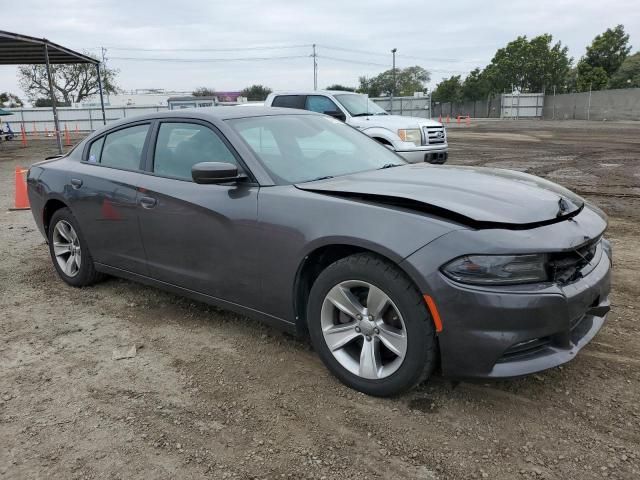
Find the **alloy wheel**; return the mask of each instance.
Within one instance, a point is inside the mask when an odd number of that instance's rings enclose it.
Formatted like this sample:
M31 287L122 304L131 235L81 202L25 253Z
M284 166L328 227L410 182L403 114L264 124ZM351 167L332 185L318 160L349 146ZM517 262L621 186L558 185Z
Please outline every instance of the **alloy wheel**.
M326 294L321 311L321 327L326 345L340 365L353 374L366 379L381 379L389 376L399 369L407 353L407 334L404 321L398 309L388 295L375 285L359 280L347 280L336 285Z
M53 241L53 249L56 260L62 272L69 277L74 277L79 273L81 265L81 249L78 236L72 225L67 220L60 220L55 225L52 237Z

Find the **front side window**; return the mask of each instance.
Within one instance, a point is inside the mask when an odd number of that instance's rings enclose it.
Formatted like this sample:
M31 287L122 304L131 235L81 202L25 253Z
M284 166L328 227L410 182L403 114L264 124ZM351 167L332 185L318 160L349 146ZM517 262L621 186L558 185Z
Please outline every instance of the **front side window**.
M280 95L275 97L273 101L271 106L274 107L292 108L299 109L305 109L305 95Z
M379 106L370 100L367 96L359 94L336 94L334 96L339 103L354 117L360 116L377 115L387 115L387 112Z
M159 175L191 180L192 178L191 169L194 164L202 162L219 162L237 164L235 157L217 134L209 128L199 124L179 122L162 122L159 129L154 156L153 172Z
M341 113L339 109L332 100L324 96L318 95L311 95L307 97L306 104L306 109L312 111L320 113L335 112Z
M272 175L277 183L288 184L310 181L320 178L338 176L406 163L399 156L369 137L340 121L330 117L315 115L272 115L228 120L229 124L237 131Z
M140 167L141 157L146 137L150 126L146 124L121 129L106 135L99 164L111 167L128 170L138 170Z

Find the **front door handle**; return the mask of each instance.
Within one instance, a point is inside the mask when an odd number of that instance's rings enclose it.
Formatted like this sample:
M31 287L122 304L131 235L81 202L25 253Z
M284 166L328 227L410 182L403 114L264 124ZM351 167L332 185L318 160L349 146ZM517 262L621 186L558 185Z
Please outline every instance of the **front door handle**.
M73 189L79 189L82 185L83 183L81 179L72 178L70 181L71 185Z
M148 209L153 208L157 204L157 200L152 197L144 196L140 198L140 203L143 208L147 208Z

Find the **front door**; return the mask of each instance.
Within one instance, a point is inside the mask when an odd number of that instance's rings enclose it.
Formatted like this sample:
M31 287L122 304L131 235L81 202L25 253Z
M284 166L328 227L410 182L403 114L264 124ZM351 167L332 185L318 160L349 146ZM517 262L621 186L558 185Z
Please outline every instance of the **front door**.
M191 166L200 162L224 162L237 164L242 169L236 153L216 129L204 121L171 121L159 122L150 155L153 160L150 174L144 176L139 185L138 209L143 242L147 256L151 277L175 285L225 300L251 306L259 291L259 280L256 276L254 258L258 247L252 242L256 231L258 186L250 183L243 185L206 185L193 183L191 175Z

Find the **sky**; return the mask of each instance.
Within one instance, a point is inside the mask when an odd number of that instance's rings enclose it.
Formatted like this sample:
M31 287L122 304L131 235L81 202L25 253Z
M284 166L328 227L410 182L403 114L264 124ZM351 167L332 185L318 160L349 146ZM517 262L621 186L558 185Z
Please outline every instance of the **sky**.
M137 1L64 0L46 1L22 0L1 11L0 30L47 38L66 47L100 56L102 47L106 48L107 65L120 71L117 82L123 90L155 88L187 92L203 85L221 91L239 90L251 84L263 84L275 90L313 88L312 43L317 44L319 89L334 83L356 86L360 75L373 76L392 66L391 48L397 48L397 68L419 65L431 72L430 89L444 77L468 72L489 63L496 50L520 35L534 36L548 32L568 47L571 56L578 60L594 36L618 24L624 24L634 51L640 50L640 2L636 0L536 0L485 1L463 0L443 2L384 0L304 0L254 0L218 1L173 0ZM17 83L16 66L0 66L0 92L9 91L25 98Z

